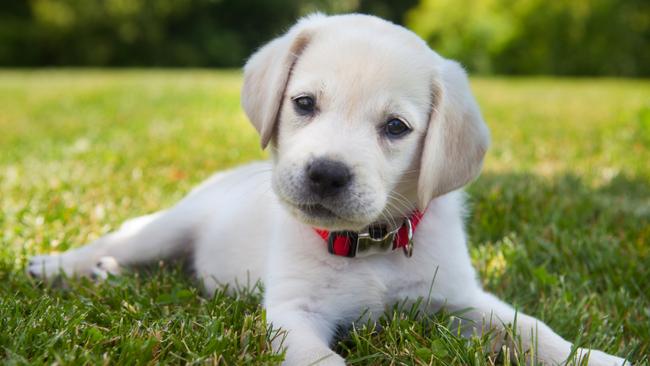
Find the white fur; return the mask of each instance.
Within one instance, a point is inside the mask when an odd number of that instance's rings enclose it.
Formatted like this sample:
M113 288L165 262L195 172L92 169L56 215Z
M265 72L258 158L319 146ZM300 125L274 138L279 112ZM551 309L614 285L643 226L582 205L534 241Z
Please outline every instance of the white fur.
M88 245L59 255L33 257L28 270L34 276L49 278L63 271L70 275L93 275L101 278L123 267L191 253L195 272L209 293L224 284L243 286L262 280L265 286L264 302L269 323L286 330L286 365L325 364L344 365L344 360L329 348L336 326L353 323L365 310L372 319L397 302L425 297L428 311L472 309L463 315L472 321L468 332L515 323L514 309L481 289L468 254L463 223L463 195L456 190L478 175L488 142L488 132L470 91L465 74L458 65L435 54L421 40L407 30L374 17L354 15L328 17L317 15L303 19L286 34L259 50L246 65L242 97L245 110L262 137L262 146L273 146L273 163L254 163L213 176L171 209L127 222L122 228ZM414 257L408 258L400 252L353 259L329 255L324 241L313 231L313 226L335 229L360 229L372 222L384 220L390 223L416 207L428 207L415 235ZM328 220L311 217L296 206L303 200L304 167L312 158L322 156L337 159L351 168L355 179L345 200L325 199L321 201L339 216ZM534 317L516 313L516 328L526 349L534 348L540 361L552 364L564 362L570 355L572 345ZM406 120L414 131L402 138L389 141L381 132L382 124L395 113ZM320 111L312 117L299 116L293 109L291 98L306 91L316 95ZM622 365L625 360L598 351L578 349L580 356L590 352L589 365Z

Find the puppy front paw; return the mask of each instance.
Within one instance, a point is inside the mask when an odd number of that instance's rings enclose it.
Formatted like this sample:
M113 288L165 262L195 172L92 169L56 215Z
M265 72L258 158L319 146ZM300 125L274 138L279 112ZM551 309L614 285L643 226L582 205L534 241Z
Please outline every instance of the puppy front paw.
M331 351L321 356L316 356L315 354L306 352L300 355L292 354L287 354L287 357L283 363L284 366L304 365L323 366L345 366L346 364L345 359L336 353Z

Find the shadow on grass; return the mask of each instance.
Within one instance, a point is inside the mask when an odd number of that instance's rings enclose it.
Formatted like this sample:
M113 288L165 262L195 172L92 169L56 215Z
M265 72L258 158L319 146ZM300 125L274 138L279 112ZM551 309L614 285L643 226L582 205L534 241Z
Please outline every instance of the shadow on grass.
M468 229L475 242L496 241L505 234L514 231L520 232L532 228L552 228L592 232L597 231L604 231L623 240L648 240L647 226L650 218L650 180L618 175L605 184L594 187L578 176L569 174L548 178L530 174L503 174L485 173L469 188L471 207L471 216Z
M602 184L594 184L571 173L548 178L532 174L504 174L486 173L468 189L471 204L468 225L472 258L486 288L524 311L541 318L568 339L579 339L598 348L611 350L624 349L639 360L650 353L650 280L650 180L619 175Z

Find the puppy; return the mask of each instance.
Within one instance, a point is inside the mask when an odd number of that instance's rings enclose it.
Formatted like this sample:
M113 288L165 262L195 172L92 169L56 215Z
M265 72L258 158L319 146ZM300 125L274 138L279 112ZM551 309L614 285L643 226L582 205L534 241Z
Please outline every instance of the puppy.
M32 257L28 270L31 275L48 279L59 274L103 277L124 267L191 253L194 270L209 294L223 284L246 285L261 279L265 286L264 303L270 324L288 331L284 343L287 365L344 365L346 361L329 348L336 326L353 322L365 311L372 319L397 302L426 298L426 311L471 309L463 313L466 334L515 323L525 349L536 353L539 361L555 365L570 358L572 345L537 319L514 311L512 307L481 289L469 257L463 225L463 196L458 190L479 174L490 135L471 92L465 72L457 63L441 57L410 31L375 17L363 15L326 16L318 14L303 18L284 35L270 42L254 54L244 67L243 108L261 137L261 146L271 148L272 162L255 163L212 176L171 209L128 221L119 230L83 247L57 255ZM622 365L626 360L594 350L578 349L577 355L589 358L589 365Z

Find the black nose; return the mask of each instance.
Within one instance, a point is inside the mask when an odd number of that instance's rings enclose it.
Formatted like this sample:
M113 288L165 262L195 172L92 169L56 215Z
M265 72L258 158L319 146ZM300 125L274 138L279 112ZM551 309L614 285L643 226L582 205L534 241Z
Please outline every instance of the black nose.
M308 180L309 188L312 192L322 197L335 195L347 187L351 180L351 174L349 169L346 165L339 161L328 159L315 159L306 167L306 172Z

